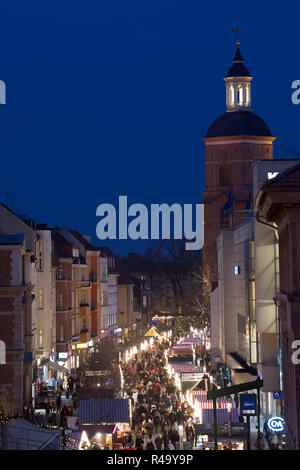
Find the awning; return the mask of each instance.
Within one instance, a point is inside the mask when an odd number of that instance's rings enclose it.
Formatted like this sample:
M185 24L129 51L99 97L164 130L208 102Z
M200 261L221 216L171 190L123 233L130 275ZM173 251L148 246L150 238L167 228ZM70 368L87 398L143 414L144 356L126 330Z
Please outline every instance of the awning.
M71 449L76 450L74 449L80 450L80 444L86 442L89 446L90 444L86 431L82 431L80 432L72 432L72 433L68 435L68 440L66 444L67 449Z
M40 365L46 365L52 369L57 371L64 372L68 372L68 369L52 361L48 360L49 361L46 361L42 364Z
M218 409L216 410L217 418L217 424L225 424L229 422L228 410L226 409ZM202 409L202 418L203 424L213 424L213 409ZM231 423L239 422L239 412L237 408L233 408L231 411Z
M79 400L79 424L129 424L130 422L129 399L91 399L89 400Z
M157 331L155 327L153 327L144 335L147 337L161 337L161 334Z

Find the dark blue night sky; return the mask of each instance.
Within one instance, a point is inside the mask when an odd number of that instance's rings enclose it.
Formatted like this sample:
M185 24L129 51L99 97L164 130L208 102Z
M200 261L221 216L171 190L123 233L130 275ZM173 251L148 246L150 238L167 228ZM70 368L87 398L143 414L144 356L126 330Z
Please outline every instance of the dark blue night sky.
M0 4L0 78L7 84L7 105L1 106L1 173L0 200L10 206L17 213L25 213L41 223L69 227L92 235L96 243L104 245L95 238L96 208L102 202L116 203L118 195L128 195L130 203L201 203L204 183L204 145L201 140L211 122L225 111L225 85L223 78L230 67L235 48L232 29L239 14L242 31L241 48L246 64L254 78L252 85L253 110L265 120L278 138L275 145L275 157L286 157L285 146L300 155L299 125L300 107L291 103L291 82L300 78L299 39L300 4L267 2L215 2L163 0L54 1L48 2L7 0ZM116 253L140 249L143 242L110 242Z

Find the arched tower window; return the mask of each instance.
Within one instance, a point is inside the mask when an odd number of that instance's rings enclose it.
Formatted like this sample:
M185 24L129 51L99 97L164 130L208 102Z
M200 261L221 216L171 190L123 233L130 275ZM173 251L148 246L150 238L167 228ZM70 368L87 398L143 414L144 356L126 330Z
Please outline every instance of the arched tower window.
M234 106L234 89L233 85L230 85L229 92L229 102L230 106Z
M250 104L250 92L249 85L246 85L245 91L246 95L246 106L249 106Z
M240 84L237 88L237 102L239 106L242 106L243 104L243 89L241 85Z

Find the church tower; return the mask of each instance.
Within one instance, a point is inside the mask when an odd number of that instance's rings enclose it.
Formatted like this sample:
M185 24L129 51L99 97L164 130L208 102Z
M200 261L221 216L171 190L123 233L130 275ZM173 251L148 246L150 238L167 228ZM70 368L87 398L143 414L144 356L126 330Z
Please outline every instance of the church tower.
M203 195L204 211L204 232L203 265L204 271L212 283L212 289L218 280L216 238L219 232L223 228L235 227L244 221L252 207L252 162L256 159L273 159L273 141L275 140L267 124L258 116L251 111L251 86L252 78L241 54L239 41L237 41L235 54L231 66L225 79L226 87L226 112L212 123L203 139L205 143L205 163L206 185Z

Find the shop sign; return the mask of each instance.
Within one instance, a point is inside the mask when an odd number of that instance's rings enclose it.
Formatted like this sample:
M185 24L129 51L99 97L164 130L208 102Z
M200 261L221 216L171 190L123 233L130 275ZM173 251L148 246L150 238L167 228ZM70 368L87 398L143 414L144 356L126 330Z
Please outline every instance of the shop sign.
M85 375L88 376L109 376L111 375L111 371L107 370L101 370L97 371L85 371Z
M268 420L267 424L270 430L274 432L282 432L284 429L284 419L280 417L272 417Z
M188 382L188 381L192 382L196 382L200 381L203 377L204 374L202 373L181 373L181 381L184 382Z
M58 355L59 360L64 360L68 359L68 352L59 352Z
M256 394L241 394L240 397L240 410L242 415L255 416L256 414L256 398L257 398Z

